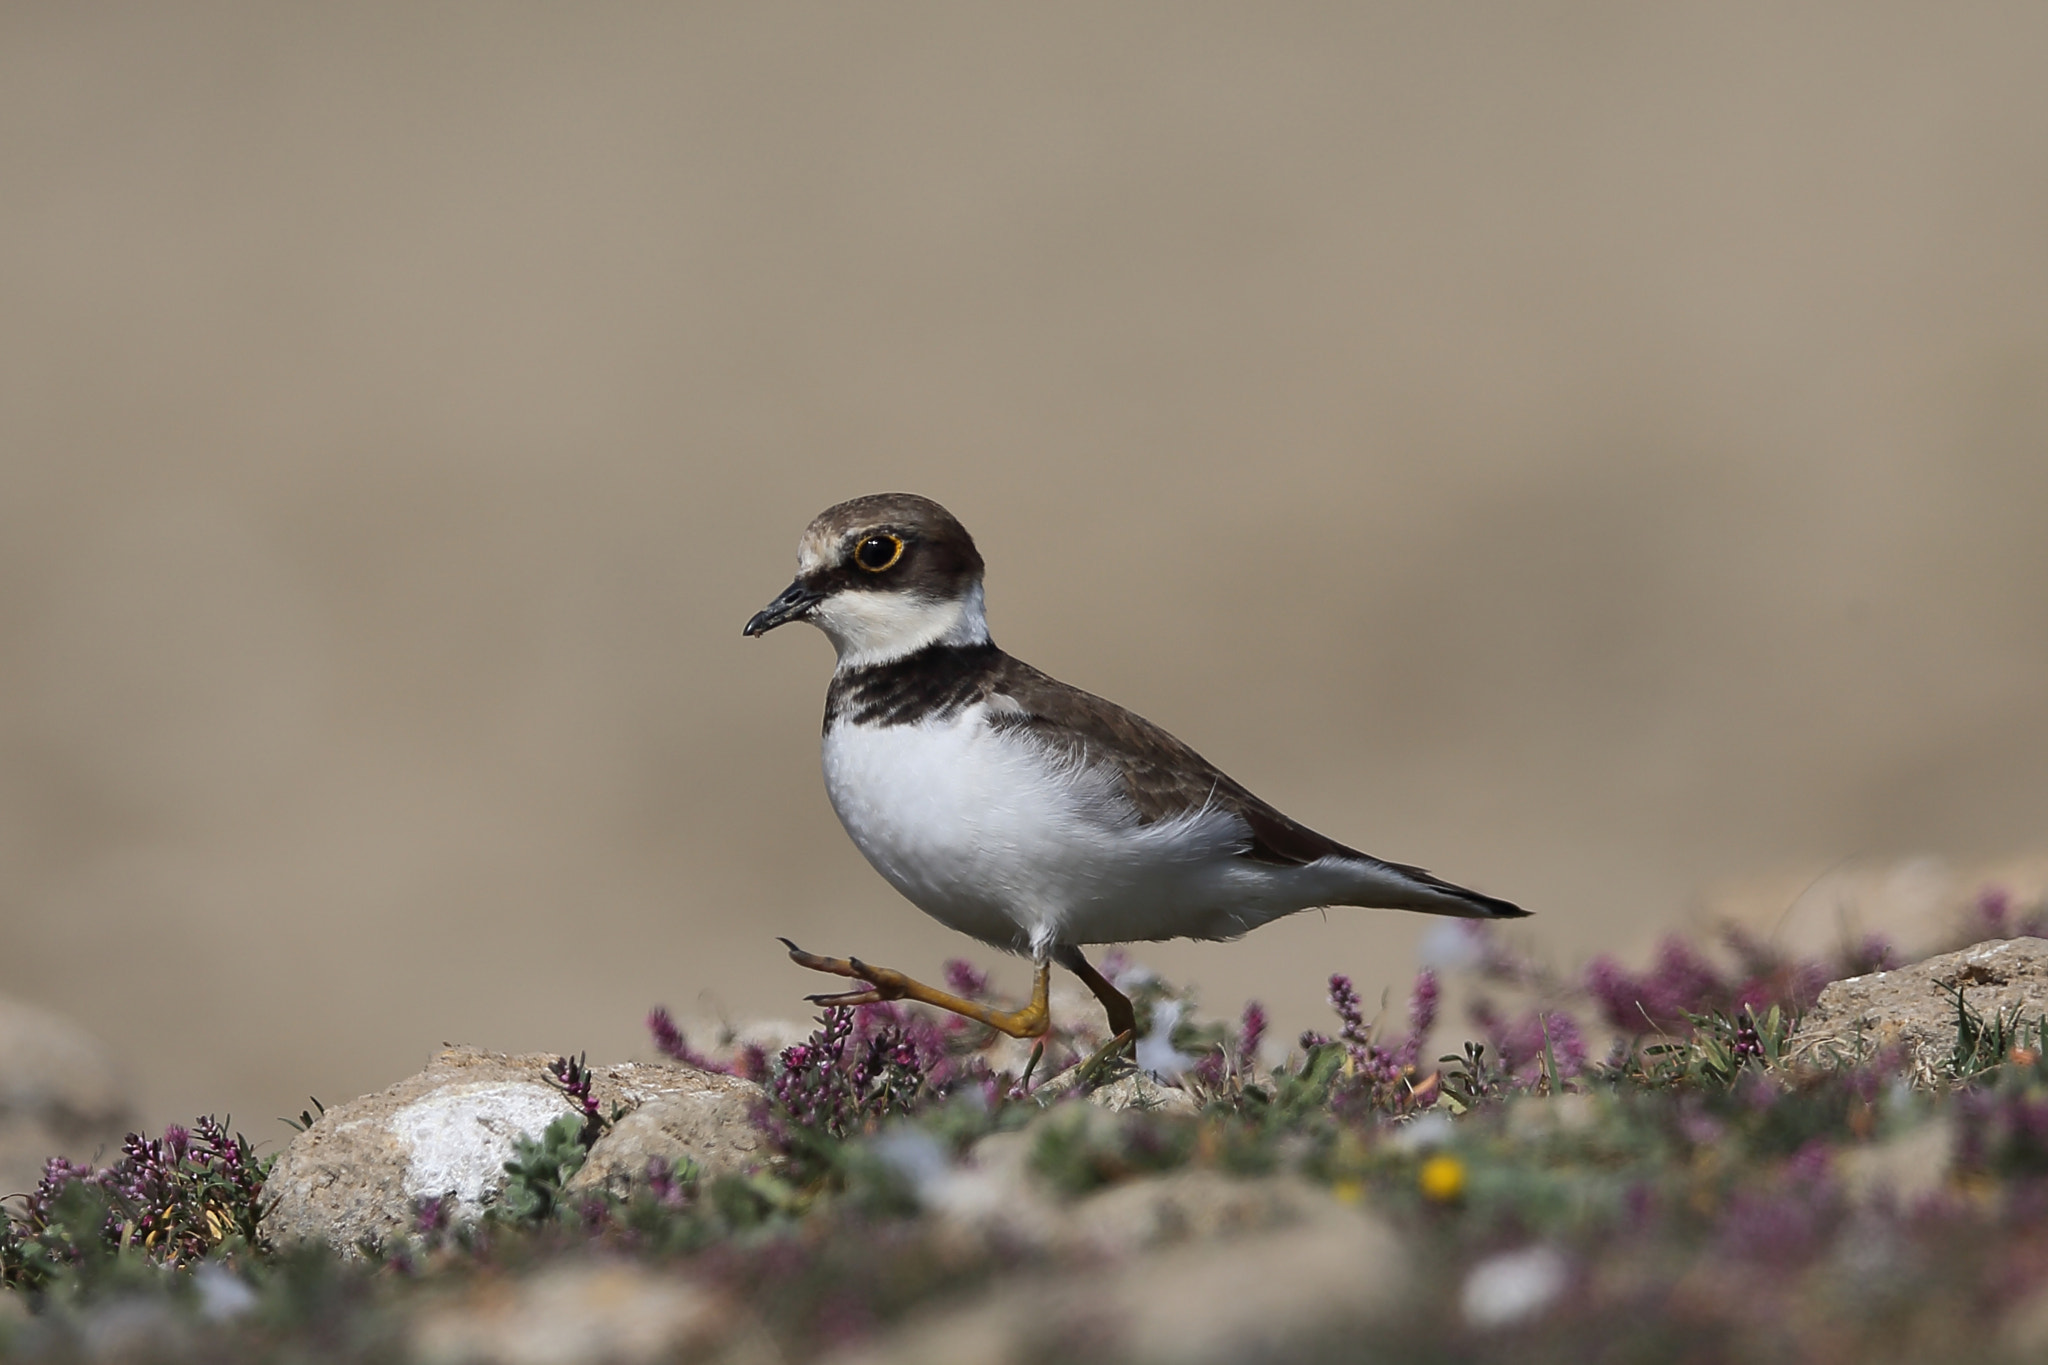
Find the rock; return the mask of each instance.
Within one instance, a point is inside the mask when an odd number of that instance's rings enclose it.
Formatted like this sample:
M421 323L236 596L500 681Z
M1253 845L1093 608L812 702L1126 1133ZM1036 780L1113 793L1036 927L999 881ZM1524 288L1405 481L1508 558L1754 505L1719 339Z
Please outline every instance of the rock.
M760 1140L750 1116L762 1093L758 1085L723 1075L679 1068L674 1087L645 1100L592 1146L584 1165L565 1186L570 1193L600 1190L626 1198L645 1177L651 1158L660 1157L673 1169L689 1159L709 1173L740 1171L756 1161Z
M2048 939L1993 940L1896 970L1846 979L1829 984L1788 1041L1787 1052L1795 1068L1811 1069L1864 1059L1890 1048L1902 1049L1907 1067L1922 1084L1932 1084L1941 1078L1956 1041L1956 1004L1947 989L1960 987L1969 1005L1987 1020L2016 1011L2031 1025L2048 1013Z
M1691 918L1695 931L1704 938L1728 923L1739 925L1795 956L1828 958L1873 933L1889 941L1909 961L1982 935L1985 926L1980 907L1987 894L2001 898L2017 914L2048 903L2048 856L2037 852L1959 868L1933 857L1854 861L1824 867L1793 868L1712 891Z
M1071 1104L1040 1117L1025 1129L985 1135L960 1162L950 1160L943 1145L916 1128L899 1128L876 1139L874 1153L907 1179L938 1235L966 1255L994 1247L1012 1251L1028 1249L1054 1261L1087 1263L1155 1248L1312 1223L1336 1206L1329 1190L1291 1175L1239 1177L1201 1166L1124 1180L1076 1197L1067 1196L1034 1168L1040 1143L1057 1132L1063 1140L1115 1150L1126 1119L1089 1105Z
M320 1240L346 1252L412 1230L416 1204L429 1197L449 1197L455 1221L472 1221L499 1195L508 1180L504 1168L520 1135L535 1136L570 1109L546 1076L551 1054L510 1056L457 1047L438 1054L424 1071L383 1091L329 1109L311 1128L297 1135L276 1163L264 1192L274 1202L262 1230L278 1245ZM645 1105L660 1104L649 1119L598 1141L589 1160L598 1166L585 1188L630 1182L634 1153L688 1156L710 1173L741 1169L751 1160L756 1138L746 1116L748 1103L762 1092L750 1082L674 1064L626 1063L594 1070L594 1091L607 1113L616 1104L630 1109L620 1129Z
M1200 1101L1189 1091L1175 1087L1146 1071L1132 1071L1089 1092L1086 1098L1092 1103L1116 1113L1131 1110L1155 1111L1167 1114L1196 1114L1201 1108ZM1068 1097L1078 1086L1078 1068L1071 1068L1035 1088L1031 1094L1044 1106Z
M1096 1206L1094 1215L1126 1252L1152 1246L1163 1236L1168 1245L1081 1270L1009 1279L975 1302L916 1315L902 1327L856 1349L829 1357L836 1365L954 1365L969 1360L990 1365L1055 1358L1077 1346L1073 1333L1084 1330L1089 1357L1168 1362L1260 1360L1291 1345L1326 1340L1332 1332L1369 1323L1396 1305L1411 1281L1407 1256L1396 1235L1380 1220L1304 1183L1280 1177L1238 1182L1200 1171L1122 1186L1076 1207Z
M734 1315L720 1295L675 1273L625 1262L557 1264L519 1281L485 1281L457 1301L439 1303L420 1312L407 1331L412 1358L429 1365L633 1365L666 1360L721 1333Z
M79 1161L106 1160L118 1153L120 1142L132 1123L125 1087L108 1051L98 1041L62 1017L25 1003L0 997L0 1194L34 1189L47 1159L58 1154Z
M2003 1347L2005 1357L2014 1360L2037 1360L2048 1353L2048 1288L2025 1295L2006 1314L1999 1328L1998 1343Z
M1183 1115L1197 1114L1201 1107L1199 1100L1189 1091L1166 1084L1150 1073L1141 1071L1128 1074L1089 1093L1090 1102L1116 1112L1135 1110Z
M175 1359L191 1349L193 1335L190 1324L179 1316L166 1296L114 1295L102 1301L86 1303L76 1322L77 1357L103 1365L117 1365Z
M1338 1208L1330 1191L1296 1176L1233 1177L1214 1169L1190 1168L1151 1178L1131 1180L1090 1195L1064 1210L1056 1228L1055 1244L1063 1253L1089 1256L1124 1255L1175 1244L1223 1239L1312 1224Z
M1879 1142L1844 1150L1837 1156L1834 1169L1845 1194L1855 1204L1867 1204L1880 1197L1889 1197L1906 1210L1946 1188L1954 1162L1957 1135L1953 1123L1945 1118L1930 1119L1907 1131Z
M1536 1141L1588 1132L1597 1125L1605 1107L1601 1096L1586 1092L1563 1092L1545 1096L1523 1095L1513 1097L1505 1107L1508 1132L1519 1140ZM1410 1122L1411 1126L1429 1116L1425 1114Z
M0 1289L0 1353L4 1353L30 1321L27 1293Z

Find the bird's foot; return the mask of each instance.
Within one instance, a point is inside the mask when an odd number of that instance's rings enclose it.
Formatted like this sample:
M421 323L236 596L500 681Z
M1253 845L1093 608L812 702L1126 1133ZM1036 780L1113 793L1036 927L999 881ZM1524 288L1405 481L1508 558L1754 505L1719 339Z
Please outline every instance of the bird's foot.
M1097 1087L1135 1068L1135 1030L1124 1030L1078 1065L1075 1072L1078 1084Z
M1031 1002L1019 1010L1001 1011L919 982L895 970L870 966L857 958L834 958L808 953L786 938L780 939L797 965L862 982L866 989L806 997L813 1003L826 1006L853 1006L901 1000L917 1001L979 1022L1018 1038L1042 1038L1049 1029L1048 998L1050 963L1039 963Z

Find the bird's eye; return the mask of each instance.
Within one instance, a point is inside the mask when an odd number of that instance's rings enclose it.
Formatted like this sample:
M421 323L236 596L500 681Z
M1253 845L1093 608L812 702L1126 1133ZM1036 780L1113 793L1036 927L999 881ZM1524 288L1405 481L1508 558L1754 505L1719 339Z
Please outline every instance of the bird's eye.
M854 552L854 560L861 569L874 573L879 573L892 567L902 556L905 543L895 535L879 534L864 538L857 546Z

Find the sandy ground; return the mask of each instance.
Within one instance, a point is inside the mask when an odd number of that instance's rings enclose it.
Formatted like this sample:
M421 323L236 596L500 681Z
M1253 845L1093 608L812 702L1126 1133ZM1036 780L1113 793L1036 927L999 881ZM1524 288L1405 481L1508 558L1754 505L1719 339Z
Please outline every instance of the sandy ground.
M773 934L926 972L965 946L894 897L837 830L815 768L827 645L795 631L744 642L739 625L787 580L798 530L826 502L891 487L940 497L982 538L998 641L1167 725L1287 810L1367 848L1525 902L1556 955L1639 941L1724 883L1917 853L1959 864L2043 845L2048 777L2048 81L2048 11L2037 5L1411 8L1404 6L242 6L21 3L0 10L0 990L86 1018L130 1066L151 1122L212 1108L279 1138L270 1116L407 1075L442 1041L625 1055L648 1006L790 1015L810 981L781 960ZM1292 919L1237 945L1170 945L1146 955L1226 1009L1257 993L1289 1032L1309 1022L1333 966L1399 991L1424 925L1344 910Z

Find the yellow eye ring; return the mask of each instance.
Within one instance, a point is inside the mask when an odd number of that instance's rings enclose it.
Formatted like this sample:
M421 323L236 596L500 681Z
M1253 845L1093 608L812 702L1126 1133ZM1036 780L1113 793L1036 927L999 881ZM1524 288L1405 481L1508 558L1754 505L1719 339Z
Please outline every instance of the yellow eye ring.
M863 538L855 547L852 558L855 564L865 572L880 573L894 566L901 558L905 548L905 542L897 536L886 533L877 533Z

